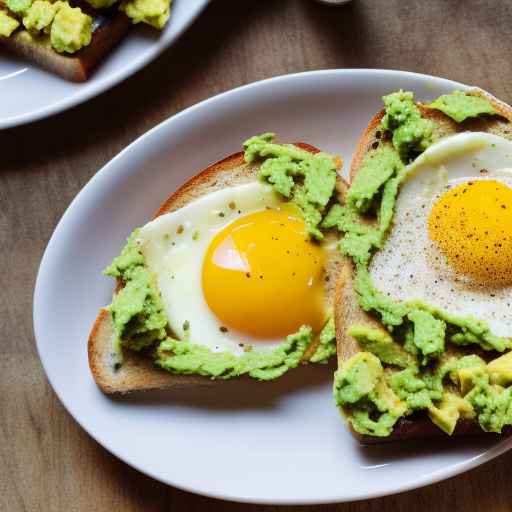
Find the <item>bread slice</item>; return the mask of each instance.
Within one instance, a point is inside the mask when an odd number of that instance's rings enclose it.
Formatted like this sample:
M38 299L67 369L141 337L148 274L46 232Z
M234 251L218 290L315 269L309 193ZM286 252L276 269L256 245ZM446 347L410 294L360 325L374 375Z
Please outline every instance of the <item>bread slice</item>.
M106 393L125 393L141 390L163 389L206 384L218 381L199 376L174 374L156 367L150 359L129 350L124 351L124 361L121 367L117 368L113 354L113 332L111 315L107 309L101 309L90 334L88 345L89 364L96 383ZM212 165L188 181L170 196L159 208L154 217L180 209L192 201L221 189L238 185L259 179L259 164L247 164L244 159L244 154L240 152L232 155ZM343 257L337 251L333 251L332 258L326 263L326 275L330 277L326 284L326 295L328 306L333 308L337 277ZM296 143L295 145L312 153L320 152L316 147L302 143ZM340 176L337 183L338 191L344 195L346 188L345 183ZM319 341L315 341L303 358L307 359L316 348ZM335 234L328 234L327 237L335 238Z
M358 343L347 331L354 324L367 325L373 328L385 330L381 323L374 317L360 308L353 290L354 266L351 258L345 258L339 277L336 289L335 306L338 363L339 367L345 361L361 350ZM480 89L474 89L470 93L487 98L499 116L488 117L468 120L462 123L457 123L441 112L430 108L426 105L418 103L423 117L430 119L436 123L436 135L440 138L464 131L481 131L496 134L512 141L512 108ZM445 433L432 423L426 414L416 414L406 418L402 418L396 425L391 435L385 438L359 434L349 427L353 435L363 444L374 444L413 439L438 438L449 438ZM384 139L379 125L386 111L380 110L370 121L358 142L352 161L350 172L350 181L354 180L368 151L382 144L392 144ZM476 421L459 421L452 437L483 434ZM512 429L505 429L508 434Z
M52 49L48 36L38 37L32 36L27 30L19 29L9 37L0 37L0 45L7 50L42 68L58 75L67 80L75 82L83 82L87 80L98 65L113 49L127 33L131 25L129 18L116 8L98 11L92 8L84 2L75 2L81 9L93 18L93 32L90 44L74 54L61 54Z

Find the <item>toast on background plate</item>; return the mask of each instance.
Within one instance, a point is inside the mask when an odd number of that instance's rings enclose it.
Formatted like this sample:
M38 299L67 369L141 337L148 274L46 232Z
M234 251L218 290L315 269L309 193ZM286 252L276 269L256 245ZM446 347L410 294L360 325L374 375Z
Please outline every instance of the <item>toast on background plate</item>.
M252 320L250 325L237 326L240 333L259 325L269 337L273 328L299 311L309 314L310 310L299 305L286 316L279 309L283 304L274 305L275 311L268 310L265 300L272 303L273 285L283 278L279 272L287 272L281 285L295 290L293 268L278 270L275 276L262 259L256 276L256 258L270 258L271 266L279 266L281 241L298 226L266 217L263 224L251 215L278 215L281 207L286 210L306 189L302 181L307 182L312 193L314 184L308 181L312 175L300 176L299 166L320 163L319 172L327 173L332 190L324 192L324 199L317 198L320 203L327 198L329 205L336 201L338 192L345 190L345 185L335 169L342 164L339 158L332 158L309 144L282 145L273 143L270 134L250 139L255 143L246 145L246 152L236 153L210 166L189 180L169 197L156 212L154 220L141 229L138 235L138 255L144 253L145 261L141 264L149 270L157 300L165 302L152 310L164 314L165 331L140 349L133 341L125 341L122 334L116 337L115 317L121 315L113 305L100 310L90 334L88 346L90 368L98 386L106 393L124 393L141 390L162 389L215 383L222 379L247 375L259 380L274 379L301 363L326 361L335 351L334 323L332 317L336 279L341 259L337 246L338 235L334 233L316 234L320 242L303 239L300 243L313 244L313 250L325 250L321 281L311 285L321 285L325 310L330 312L331 319L314 331L301 326L297 334L282 337L286 344L269 345L260 355L257 340L251 345L239 343L228 322ZM196 287L207 292L204 271L202 284L199 276L204 256L201 251L211 249L213 243L198 219L206 209L218 219L229 227L248 219L246 225L253 223L256 229L247 235L265 249L268 239L278 248L268 247L269 254L257 253L242 274L243 281L227 281L239 275L219 274L208 304L222 309L216 312L225 321L223 325L212 323L209 329L203 326L204 318L214 323L218 318L206 309L195 315L191 312L197 301L193 298ZM190 236L184 255L188 263L165 264L174 257L172 251L181 251L180 242L189 232ZM118 277L113 302L128 286L123 275L110 274ZM190 271L192 277L175 293L172 288L176 280L182 279ZM279 174L286 182L279 191L268 183ZM164 267L176 270L167 285L159 270ZM156 255L165 239L172 245L163 259ZM300 263L305 256L297 251L294 257L285 245L282 258L293 257ZM265 321L260 322L255 313L248 314L252 307L266 315ZM319 261L307 260L300 268L312 265L312 276ZM296 173L291 182L284 175L293 169ZM268 233L265 227L273 222L277 231ZM230 313L240 307L239 318L231 318ZM182 295L183 287L191 288L186 297L174 299ZM180 309L191 316L178 319ZM197 345L206 338L210 348ZM262 182L264 170L268 171L266 184ZM316 212L326 211L326 207L317 206ZM280 167L279 158L284 159L286 167ZM212 275L224 269L211 268ZM265 288L266 277L273 277L268 281L270 288ZM132 324L124 331L129 337ZM132 313L132 321L137 322L137 314ZM229 298L228 311L222 310ZM294 222L297 210L289 219ZM288 335L298 330L289 328ZM222 234L224 228L214 230ZM260 292L267 295L258 298Z
M146 23L160 30L164 27L169 16L170 0L159 0L151 2L144 0L128 0L116 3L116 0L48 0L0 0L0 50L8 51L23 58L27 61L73 82L85 82L100 63L126 35L132 23Z
M19 30L9 37L0 37L0 48L4 48L9 51L40 67L58 75L67 80L75 82L84 82L89 78L96 67L126 35L131 25L129 18L122 12L112 9L96 13L90 8L84 11L89 12L93 18L93 25L94 29L90 44L74 54L64 54L56 52L46 38L39 39L32 37L27 30Z
M428 105L413 102L411 93L400 92L384 97L386 107L373 117L359 140L350 169L351 183L337 218L326 221L329 226L337 226L343 233L345 259L337 285L335 307L338 362L334 390L336 401L353 435L364 445L394 441L480 434L484 431L509 433L512 420L510 335L495 336L484 323L478 322L479 308L459 309L459 300L471 300L473 296L494 300L497 293L507 294L510 282L509 267L498 251L489 257L485 247L499 224L493 221L485 199L478 203L479 188L490 184L494 174L512 187L496 168L506 167L510 158L506 149L512 139L512 108L479 89L446 95ZM477 204L484 213L472 224L473 217L463 217ZM501 152L501 160L485 161L486 152ZM470 244L466 246L460 240L471 227ZM492 326L501 327L499 320L491 315ZM491 194L485 188L479 195L489 198ZM465 192L475 194L465 204ZM464 181L474 188L464 190Z

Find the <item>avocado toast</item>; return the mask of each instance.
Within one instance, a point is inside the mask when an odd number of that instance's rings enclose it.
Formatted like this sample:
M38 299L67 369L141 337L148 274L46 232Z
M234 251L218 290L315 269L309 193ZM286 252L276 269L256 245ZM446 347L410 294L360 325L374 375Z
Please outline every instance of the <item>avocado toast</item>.
M478 318L457 316L417 300L399 301L385 289L378 288L373 281L372 258L386 247L387 239L394 230L394 207L408 171L425 151L423 159L411 173L421 174L421 168L436 162L441 177L446 170L435 159L434 145L474 137L474 139L497 136L507 143L512 139L512 108L482 91L474 89L468 92L447 95L428 105L413 102L411 93L398 92L384 98L386 108L377 113L369 123L358 144L350 170L351 185L345 198L345 207L336 207L323 223L344 233L342 248L346 258L337 286L335 311L338 363L334 386L335 400L352 433L364 444L414 439L480 434L484 432L508 433L512 422L509 372L510 336L495 337ZM419 232L413 232L403 253L404 261L414 260L414 245ZM402 280L421 281L421 272L403 277L405 265L396 274ZM488 178L489 171L480 163L477 180ZM458 195L449 190L457 186L443 184L443 194ZM438 288L437 281L429 284L431 290Z
M33 63L70 81L77 82L83 82L88 79L98 64L102 61L127 33L131 24L127 16L123 13L115 9L110 9L97 12L85 3L80 3L83 12L91 16L93 29L90 43L84 48L73 54L55 52L48 37L33 37L27 29L18 29L9 37L0 37L0 47L5 49Z
M300 363L325 361L335 353L334 327L332 319L322 330L322 334L312 335L301 327L299 336L286 337L288 346L278 347L261 359L247 351L250 347L245 347L240 357L222 356L226 351L212 355L210 350L197 347L191 352L188 336L194 341L194 328L201 319L191 316L181 325L171 327L164 315L165 332L138 350L131 349L134 343L123 339L123 334L117 336L115 324L116 308L111 306L101 310L91 331L88 348L90 367L97 384L105 393L125 393L133 391L196 385L217 382L222 379L247 375L260 380L275 378ZM309 144L279 145L272 142L272 136L266 135L249 139L245 146L245 153L236 153L212 165L188 181L168 198L157 211L154 218L161 219L168 214L180 212L225 191L235 190L240 202L242 187L262 183L264 169L279 173L282 163L300 173L297 165L313 157L327 166L332 186L325 197L331 204L337 201L337 195L345 191L345 184L335 170L341 163L339 158L332 159ZM333 232L325 235L318 232L317 237L324 238L323 243L332 246L323 266L326 307L332 311L336 280L342 256L336 249L337 234ZM186 232L188 219L186 217L172 233L177 240ZM118 274L114 302L126 286L126 280ZM233 201L229 201L226 216L240 214ZM298 189L280 190L298 199ZM164 343L173 344L172 349L159 352ZM323 207L310 212L315 217L327 209ZM282 174L283 181L293 188L297 186ZM228 329L220 326L221 334L227 334ZM247 283L254 277L247 271ZM265 179L273 180L278 174L273 174ZM137 313L131 317L137 323ZM176 343L170 338L181 338ZM298 174L293 180L302 180ZM194 229L192 239L197 235ZM277 242L277 236L271 239ZM112 268L120 268L113 264Z
M114 6L115 0L29 0L0 0L0 47L68 80L75 82L83 82L87 80L98 65L126 35L132 23L146 23L158 29L163 28L169 16L170 0L160 0L156 2L141 0L126 1Z

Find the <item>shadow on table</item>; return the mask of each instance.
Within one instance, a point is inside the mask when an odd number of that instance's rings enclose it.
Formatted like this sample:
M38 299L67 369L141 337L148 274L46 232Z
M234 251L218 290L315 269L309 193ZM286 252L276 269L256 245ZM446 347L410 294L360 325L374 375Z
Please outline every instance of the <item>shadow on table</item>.
M322 38L326 53L325 58L330 59L329 66L335 68L350 68L371 67L374 57L365 42L375 36L368 33L368 23L364 9L364 5L356 0L336 7L319 4L309 0L304 2L304 11L312 25L313 31L318 33L318 37Z
M335 366L334 361L326 365L311 364L290 371L278 379L271 381L256 381L248 377L225 381L205 381L205 386L197 386L190 388L136 393L118 398L113 396L112 400L121 402L125 405L147 406L164 405L181 406L210 410L227 411L249 409L271 409L285 396L290 395L299 391L303 392L331 385Z

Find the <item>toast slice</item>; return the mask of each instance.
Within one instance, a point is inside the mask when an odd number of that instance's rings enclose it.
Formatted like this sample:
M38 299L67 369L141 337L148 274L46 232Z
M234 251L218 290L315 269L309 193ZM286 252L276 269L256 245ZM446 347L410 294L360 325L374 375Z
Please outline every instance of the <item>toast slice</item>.
M387 332L379 321L360 307L353 289L354 265L351 258L345 257L339 276L335 294L335 316L338 362L338 366L360 351L357 341L348 334L348 329L355 324L364 325ZM512 108L489 94L479 89L472 89L471 94L486 98L499 116L471 119L458 123L439 111L417 102L423 117L430 119L436 123L436 135L440 138L464 131L481 131L491 133L512 140ZM450 438L431 421L426 414L416 413L398 421L391 435L387 437L378 437L359 434L347 423L354 437L362 444L378 444L396 441L435 438ZM350 171L350 182L354 180L367 153L379 145L392 143L382 137L380 123L386 111L380 110L370 121L358 142L352 161ZM476 421L460 420L452 436L482 435L482 431ZM512 433L512 428L505 428L504 434Z
M108 309L101 309L91 331L88 344L89 364L96 383L107 394L126 393L134 391L175 388L208 384L219 381L199 376L174 374L154 366L150 359L129 350L123 351L124 361L121 367L116 365L113 353L113 338L112 319ZM259 175L259 164L246 164L243 152L232 155L210 166L188 181L170 196L156 211L154 218L164 214L172 212L201 197L219 190L256 180ZM328 306L333 307L338 272L341 266L342 256L335 250L333 256L326 264L326 275L330 277L326 284L326 295ZM312 153L320 152L316 147L302 143L296 143L295 145ZM342 178L338 176L337 187L339 194L345 194L346 185ZM319 344L317 339L305 354L304 359L309 358ZM325 236L335 239L337 237L332 233ZM123 283L117 282L118 289Z
M93 18L93 31L91 44L72 55L61 54L52 49L48 36L38 37L32 36L27 30L19 29L9 37L0 37L0 46L14 54L40 67L56 74L67 80L75 82L83 82L87 80L98 65L126 35L131 25L129 18L122 12L115 8L99 11L92 8L85 2L75 2L82 10Z

